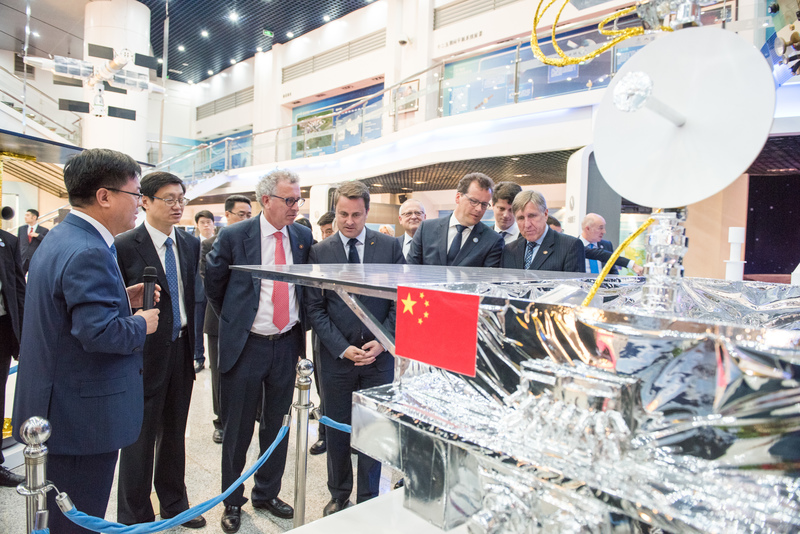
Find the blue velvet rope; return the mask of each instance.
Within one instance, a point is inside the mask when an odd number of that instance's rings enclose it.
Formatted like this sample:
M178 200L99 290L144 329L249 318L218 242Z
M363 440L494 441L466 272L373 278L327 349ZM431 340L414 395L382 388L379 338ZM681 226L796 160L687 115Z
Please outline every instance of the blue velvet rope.
M50 534L49 527L48 529L37 530L33 530L32 529L31 534Z
M335 421L326 416L322 416L319 421L320 423L343 432L348 433L348 434L352 432L352 426L341 423Z
M219 504L239 486L254 474L266 461L280 442L287 434L289 430L288 426L282 426L276 438L269 448L258 460L253 466L244 473L223 493L172 518L149 523L128 526L104 520L104 519L90 516L78 511L75 507L64 513L72 522L84 528L97 532L102 532L106 534L148 534L162 531L182 524L198 516Z

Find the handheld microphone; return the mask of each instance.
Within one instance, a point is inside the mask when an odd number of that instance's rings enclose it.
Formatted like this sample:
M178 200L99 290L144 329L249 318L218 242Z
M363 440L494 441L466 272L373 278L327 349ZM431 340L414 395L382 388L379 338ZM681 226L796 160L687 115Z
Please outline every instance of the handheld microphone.
M154 298L155 286L157 279L157 272L156 267L148 266L144 268L143 277L144 286L143 291L143 310L148 310L154 308Z

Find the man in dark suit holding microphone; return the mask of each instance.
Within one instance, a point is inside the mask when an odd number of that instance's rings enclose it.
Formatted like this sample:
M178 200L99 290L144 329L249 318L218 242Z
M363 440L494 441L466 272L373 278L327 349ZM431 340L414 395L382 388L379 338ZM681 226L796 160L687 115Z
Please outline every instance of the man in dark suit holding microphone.
M59 490L68 494L78 510L94 516L105 516L119 449L135 442L140 432L143 412L142 351L146 335L157 331L159 309L131 312L142 304L143 284L126 289L115 258L114 235L133 228L141 199L139 191L140 166L129 156L107 149L90 149L73 156L64 166L64 180L73 210L42 244L33 258L28 283L13 420L16 436L25 421L34 416L46 417L52 425L52 434L47 443L49 449L47 476ZM58 511L53 490L47 493L51 532L59 533L90 532L76 526Z
M338 422L351 424L351 395L355 391L390 383L393 377L394 358L335 293L314 288L305 288L310 324L319 337L321 348L320 361L322 386L326 415ZM401 246L397 239L365 228L370 198L368 187L360 181L342 183L333 195L338 233L328 239L313 246L309 263L351 263L363 270L362 264L405 264ZM345 508L353 489L353 481L349 434L331 428L327 431L328 465L328 485L332 498L323 511L324 517ZM381 463L358 452L357 483L357 502L362 502L378 495ZM367 297L358 297L389 332L394 332L395 302L384 299Z

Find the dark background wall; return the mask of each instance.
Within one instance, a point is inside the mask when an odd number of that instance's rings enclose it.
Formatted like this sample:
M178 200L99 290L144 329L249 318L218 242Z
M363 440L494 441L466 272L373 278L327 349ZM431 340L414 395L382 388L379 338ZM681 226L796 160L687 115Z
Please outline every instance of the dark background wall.
M800 262L800 175L784 176L751 176L749 180L749 195L745 257L746 263L745 274L790 274Z

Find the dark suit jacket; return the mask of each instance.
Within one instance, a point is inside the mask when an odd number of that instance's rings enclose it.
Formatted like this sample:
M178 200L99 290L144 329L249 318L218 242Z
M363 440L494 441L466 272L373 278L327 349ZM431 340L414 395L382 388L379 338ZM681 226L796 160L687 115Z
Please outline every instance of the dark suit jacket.
M48 230L39 224L36 231L39 235L28 242L28 225L23 225L18 230L18 237L20 245L20 251L22 258L22 262L24 271L27 272L29 269L30 262L34 253L37 249L48 232Z
M207 265L206 256L212 249L214 243L218 235L215 235L201 242L201 247L199 269L199 273L205 292L205 276ZM206 307L206 311L203 328L203 333L213 336L218 336L219 320L209 301Z
M4 305L12 326L14 338L2 341L4 347L0 348L0 353L17 357L19 353L19 346L21 335L26 283L21 258L18 239L8 232L0 230L0 281L2 285L2 293Z
M450 245L447 241L448 228L450 216L422 221L414 236L408 258L408 264L437 265L447 265L447 252ZM504 241L502 237L483 223L478 223L473 228L467 240L460 249L453 265L458 266L489 267L499 267Z
M52 232L33 258L26 294L26 304L13 416L14 435L18 436L20 427L31 416L48 418L54 431L47 444L51 453L70 455L91 455L115 451L137 441L143 417L142 350L146 335L145 318L132 316L125 288L112 253L100 234L92 225L70 213Z
M166 367L169 361L165 356L170 345L173 325L172 300L175 296L170 294L165 272L150 236L145 226L141 225L116 237L115 241L119 264L126 286L141 283L145 267L150 266L157 268L157 283L161 286L160 301L156 306L160 311L157 331L148 336L144 348L144 396L149 396L166 385L163 378L170 375ZM187 363L192 364L194 351L194 331L195 279L199 262L199 240L184 231L176 229L176 240L181 279L184 293L184 304L187 320L189 350Z
M351 345L361 347L365 343L376 338L363 324L335 292L309 287L304 288L308 318L320 341L320 352L323 362L321 367L326 372L345 373L353 368L354 364L351 360L338 357ZM397 239L368 229L366 231L363 264L401 264L405 263L402 253L402 248ZM313 246L308 263L348 263L348 258L338 232L333 236ZM372 297L359 296L357 297L389 332L395 332L395 301ZM390 353L384 351L376 359L375 364L381 369L386 369L394 363ZM353 268L364 268L354 264Z
M258 309L261 280L246 272L228 269L233 265L261 265L260 215L222 229L219 233L210 253L206 257L205 289L207 297L219 319L219 371L224 374L235 365L247 340ZM307 263L312 241L312 233L306 226L295 223L288 226L288 231L294 264ZM296 296L300 310L300 319L305 329L304 309L301 288L295 286Z
M585 247L585 255L586 259L597 260L604 264L606 263L611 256L615 248L609 240L602 240L597 243L597 248L593 248ZM615 262L609 274L618 274L618 269L616 267L627 268L631 260L627 258L620 256Z
M574 237L556 232L550 229L546 234L539 249L533 259L528 270L538 270L572 272L585 272L585 264L584 247L582 241ZM503 249L501 267L524 269L524 256L527 240L520 238L506 245Z

